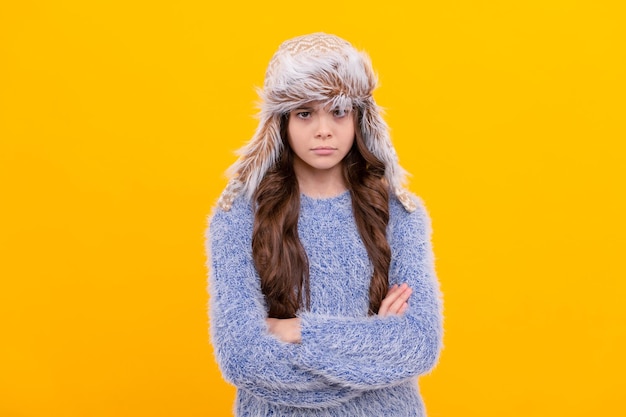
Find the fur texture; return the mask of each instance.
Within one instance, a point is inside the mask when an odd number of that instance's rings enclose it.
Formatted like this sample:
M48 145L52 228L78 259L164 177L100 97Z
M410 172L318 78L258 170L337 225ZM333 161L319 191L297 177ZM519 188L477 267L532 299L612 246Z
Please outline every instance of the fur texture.
M283 147L280 132L281 118L292 110L312 102L317 102L336 108L360 108L363 115L360 126L366 144L372 153L385 164L385 178L408 212L417 209L403 186L406 174L398 162L398 158L390 140L388 127L381 115L381 111L373 99L372 94L377 85L377 79L367 55L358 51L346 41L333 35L317 33L294 38L283 43L273 57L267 69L263 89L259 91L261 102L258 127L252 139L238 152L239 158L228 170L229 182L217 203L222 209L229 210L235 198L242 193L250 201L266 171L276 163Z
M242 195L232 201L231 211L216 210L211 220L208 235L211 335L217 361L225 378L238 388L235 412L237 416L256 417L272 415L286 417L294 416L359 417L371 416L420 417L425 416L415 377L430 371L437 361L442 344L442 315L439 289L433 266L429 219L420 201L408 195L416 210L410 214L396 198L390 198L390 220L387 231L392 254L389 276L390 285L406 282L414 289L405 315L388 317L368 316L368 291L372 267L354 221L350 192L329 199L318 199L302 196L298 225L301 240L309 258L311 279L311 310L299 313L302 323L302 344L282 343L268 333L265 320L267 312L251 253L253 210L251 202Z

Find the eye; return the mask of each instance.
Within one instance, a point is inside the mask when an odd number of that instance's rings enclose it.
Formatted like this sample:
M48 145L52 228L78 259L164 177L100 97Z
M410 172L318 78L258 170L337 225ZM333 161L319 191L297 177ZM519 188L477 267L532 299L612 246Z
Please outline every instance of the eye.
M296 113L296 116L301 119L307 119L311 116L311 112L307 111L301 111Z
M334 117L341 118L345 117L349 112L349 110L339 109L334 109L333 112Z

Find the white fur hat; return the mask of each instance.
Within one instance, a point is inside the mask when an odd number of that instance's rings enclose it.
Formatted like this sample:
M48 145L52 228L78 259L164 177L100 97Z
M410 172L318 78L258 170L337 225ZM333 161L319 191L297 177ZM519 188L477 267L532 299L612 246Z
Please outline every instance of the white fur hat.
M364 141L369 150L385 164L385 176L392 189L407 211L414 211L417 205L403 187L405 172L400 166L389 136L388 128L371 94L378 83L367 54L358 51L348 42L336 36L322 33L315 33L294 38L283 42L271 60L267 69L263 89L259 91L261 102L258 127L252 139L238 151L239 158L228 170L230 181L217 202L223 210L229 210L234 199L239 195L244 195L251 200L255 191L266 173L278 160L283 148L281 136L281 119L292 110L315 102L335 108L359 108L362 114L360 126Z

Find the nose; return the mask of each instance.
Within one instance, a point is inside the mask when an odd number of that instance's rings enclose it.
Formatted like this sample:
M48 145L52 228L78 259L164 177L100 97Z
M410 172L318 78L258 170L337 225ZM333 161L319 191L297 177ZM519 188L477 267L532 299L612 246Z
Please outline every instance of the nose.
M332 119L326 112L321 112L318 116L318 121L315 138L325 139L331 137L332 133L331 127Z

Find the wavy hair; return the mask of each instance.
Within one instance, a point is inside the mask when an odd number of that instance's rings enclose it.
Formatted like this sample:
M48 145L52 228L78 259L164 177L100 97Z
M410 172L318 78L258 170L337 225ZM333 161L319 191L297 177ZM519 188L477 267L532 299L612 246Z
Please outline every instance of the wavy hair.
M308 259L298 235L298 220L300 209L300 196L299 187L293 168L293 152L289 146L287 138L288 115L281 117L280 132L283 148L277 162L265 174L254 194L255 213L252 242L252 253L255 266L260 277L261 287L268 309L268 316L274 318L294 318L300 309L310 309L309 270ZM369 291L369 315L376 314L388 290L388 276L391 252L386 236L386 230L389 219L389 185L385 177L385 165L365 145L361 129L362 113L358 108L355 117L355 139L351 149L342 162L344 178L352 198L352 206L355 222L373 267Z

